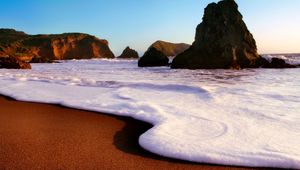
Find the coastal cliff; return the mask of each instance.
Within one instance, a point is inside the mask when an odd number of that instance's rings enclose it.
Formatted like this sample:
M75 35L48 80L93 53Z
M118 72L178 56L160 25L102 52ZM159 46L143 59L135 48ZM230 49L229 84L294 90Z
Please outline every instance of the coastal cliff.
M46 62L54 60L77 59L105 58L114 58L114 55L110 49L109 45L107 40L103 40L91 35L80 33L72 33L41 35L29 35L23 32L18 31L11 29L0 29L0 56L12 56L16 57L21 60L25 61L40 62Z

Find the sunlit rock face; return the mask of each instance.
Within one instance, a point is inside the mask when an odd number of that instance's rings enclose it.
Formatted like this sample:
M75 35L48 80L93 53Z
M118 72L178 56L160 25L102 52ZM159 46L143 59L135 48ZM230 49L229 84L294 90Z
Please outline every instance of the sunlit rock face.
M211 3L206 7L202 23L197 26L195 40L192 46L187 50L176 57L172 64L172 68L202 69L216 69L220 68L225 69L234 69L260 67L265 61L257 52L257 48L256 43L252 35L247 28L246 24L243 22L243 18L241 14L238 10L238 6L234 0L224 0L217 3Z
M50 60L77 59L105 58L114 58L114 55L110 49L108 43L108 41L99 39L97 37L86 34L78 33L52 34L54 35L29 35L22 32L16 31L12 29L0 29L0 36L1 39L0 44L0 55L7 55L16 57L22 60L29 61L34 60L34 62L47 62Z
M24 61L18 59L18 58L6 56L0 56L0 69L31 69L31 65L28 63Z

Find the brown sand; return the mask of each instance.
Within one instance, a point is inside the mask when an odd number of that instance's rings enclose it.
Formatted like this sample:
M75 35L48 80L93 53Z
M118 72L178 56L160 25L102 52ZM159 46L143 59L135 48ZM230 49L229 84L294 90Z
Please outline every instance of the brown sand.
M15 101L6 97L0 96L0 169L101 169L203 169L240 169L236 167L227 167L207 165L203 165L161 157L150 153L142 149L137 143L139 135L151 127L151 125L131 119L72 109L54 105L30 103Z

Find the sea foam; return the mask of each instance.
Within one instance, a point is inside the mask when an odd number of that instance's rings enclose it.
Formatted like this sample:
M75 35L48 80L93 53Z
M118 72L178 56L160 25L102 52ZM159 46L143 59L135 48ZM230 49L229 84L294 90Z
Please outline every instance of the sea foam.
M293 65L300 65L300 55L294 54L287 55L279 54L277 55L262 55L262 57L266 59L270 62L272 61L272 58L278 58L286 61L286 63Z
M281 70L265 69L225 70L171 70L167 67L153 68L138 68L136 61L128 60L75 60L52 64L33 64L33 70L0 70L0 93L13 97L19 100L48 103L57 103L70 107L130 117L153 124L155 126L140 136L139 142L142 147L154 153L165 156L194 162L241 166L260 167L293 168L300 170L300 69L285 69Z

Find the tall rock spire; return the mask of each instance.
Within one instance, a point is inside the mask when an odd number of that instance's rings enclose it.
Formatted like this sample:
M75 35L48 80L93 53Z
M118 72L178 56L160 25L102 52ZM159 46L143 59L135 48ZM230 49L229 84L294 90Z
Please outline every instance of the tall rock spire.
M251 33L249 32L241 14L238 10L238 6L234 0L223 0L217 3L210 3L205 9L204 15L202 23L197 26L195 40L192 46L186 51L178 55L174 60L172 64L172 68L204 69L218 69L220 68L227 69L231 68L236 69L254 67L259 67L263 59L258 55L256 43Z

